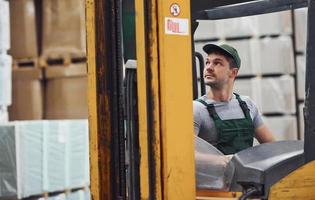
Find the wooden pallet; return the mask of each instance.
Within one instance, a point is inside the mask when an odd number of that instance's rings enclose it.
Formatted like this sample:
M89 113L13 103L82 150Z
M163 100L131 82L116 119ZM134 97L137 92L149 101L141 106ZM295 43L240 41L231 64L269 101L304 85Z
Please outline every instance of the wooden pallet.
M39 64L41 67L45 67L64 66L68 66L71 64L86 62L86 55L84 54L78 54L74 55L63 55L45 56L41 56L39 60Z
M22 68L35 68L39 66L39 62L38 58L27 58L23 59L13 59L13 69Z

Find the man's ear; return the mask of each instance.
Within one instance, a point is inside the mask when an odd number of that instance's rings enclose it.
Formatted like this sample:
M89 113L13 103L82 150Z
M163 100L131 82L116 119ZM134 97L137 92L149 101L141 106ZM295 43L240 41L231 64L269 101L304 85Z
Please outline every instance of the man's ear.
M238 74L239 69L237 68L232 68L231 71L231 75L234 79Z

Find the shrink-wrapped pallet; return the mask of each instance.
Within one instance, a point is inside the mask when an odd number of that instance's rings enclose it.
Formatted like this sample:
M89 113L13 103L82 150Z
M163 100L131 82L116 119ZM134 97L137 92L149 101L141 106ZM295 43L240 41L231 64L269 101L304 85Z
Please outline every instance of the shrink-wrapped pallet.
M36 68L19 68L13 70L13 85L12 104L9 108L9 116L10 120L38 120L43 119L44 89L43 80L43 73L42 69Z
M11 56L4 54L0 54L0 106L7 106L11 105L12 101L12 60Z
M258 65L262 75L271 74L294 74L294 53L292 45L292 39L288 36L281 36L277 38L269 38L269 37L257 40L253 40L252 57L252 65Z
M64 55L71 56L84 56L86 51L85 30L85 0L43 0L43 42L42 53L44 57L63 57Z
M45 93L46 97L45 106L45 119L85 119L88 117L87 100L87 70L86 63L79 63L77 64L73 64L69 66L58 66L46 68L45 72L46 82L46 88Z
M278 116L268 117L264 117L264 120L272 132L274 136L276 141L285 140L296 140L298 137L297 123L297 119L295 116L285 115L283 116Z
M295 38L296 50L300 52L304 52L306 51L306 47L307 29L307 8L300 8L302 9L298 9L294 10L294 15L295 33Z
M276 113L289 114L293 114L296 112L295 97L295 90L294 81L293 77L286 75L279 77L263 78L261 81L261 101L262 113Z
M198 20L199 24L198 27L195 32L194 37L195 40L202 40L218 38L220 36L217 34L217 30L215 21L209 20Z
M40 122L20 122L18 123L11 123L7 125L2 125L0 128L0 146L1 150L0 165L1 166L0 179L1 188L0 193L0 197L11 197L24 198L33 195L41 194L42 192L43 173L42 169L43 159L43 148L42 143L43 139L42 134L43 124Z
M297 87L298 99L300 100L304 100L305 98L305 88L306 64L306 59L305 55L300 55L296 57L297 69Z
M266 35L281 35L285 34L287 35L292 34L292 26L291 11L284 11L282 12L278 12L265 14L259 15L256 16L257 24L257 28L255 31L255 35L259 36Z
M1 15L0 20L0 53L5 53L9 48L10 50L10 24L9 5L9 1L1 0L0 1L0 11Z
M235 80L234 85L234 92L239 94L242 95L250 97L256 104L256 105L260 111L261 109L261 79L256 77L255 78L243 79L239 79Z
M11 38L11 46L10 53L14 59L18 59L35 58L38 56L38 48L36 24L36 17L34 0L10 0L10 16Z
M217 33L220 37L221 38L242 37L249 37L253 35L254 35L256 29L257 24L256 23L255 17L243 17L239 18L235 18L218 20L215 21L217 26Z
M85 174L89 171L88 158L88 135L87 120L68 120L50 121L19 121L13 122L0 126L0 146L2 155L0 158L0 189L0 198L12 197L23 198L35 195L40 195L46 192L57 192L80 187L84 187L89 185L89 174Z

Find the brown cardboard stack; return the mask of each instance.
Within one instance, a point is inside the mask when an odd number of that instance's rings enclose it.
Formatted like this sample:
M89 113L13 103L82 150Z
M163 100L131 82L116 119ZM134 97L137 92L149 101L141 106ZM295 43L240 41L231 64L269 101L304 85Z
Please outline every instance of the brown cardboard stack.
M87 70L85 62L80 64L73 64L67 67L61 66L49 67L45 69L46 86L45 93L45 119L84 119L88 117L87 104Z
M13 87L12 104L9 108L9 116L10 120L28 120L43 119L43 76L42 69L32 68L27 68L25 69L19 69L13 71Z
M43 0L43 31L43 44L42 51L43 57L57 57L61 55L78 56L84 56L86 51L85 36L85 15L84 0Z
M10 7L11 41L11 48L10 53L13 57L15 59L36 58L38 55L37 41L36 22L35 9L34 0L10 0Z

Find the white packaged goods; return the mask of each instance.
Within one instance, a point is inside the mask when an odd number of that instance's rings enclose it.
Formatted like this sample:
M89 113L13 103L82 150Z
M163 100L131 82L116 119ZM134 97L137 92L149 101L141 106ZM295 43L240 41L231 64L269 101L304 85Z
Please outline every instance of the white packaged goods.
M254 47L252 44L252 40L248 40L247 39L243 40L238 40L228 41L228 44L234 47L238 52L241 59L241 66L240 70L238 74L239 76L246 75L255 75L260 72L259 71L258 65L253 64L252 58L253 58L252 55L251 56Z
M90 200L90 196L89 191L79 190L68 194L67 196L67 200Z
M11 105L12 99L12 60L11 56L4 54L0 54L0 105L4 105L7 106Z
M253 40L254 45L252 53L252 59L253 65L259 65L260 71L261 69L261 74L276 74L274 73L283 74L294 74L294 62L292 42L291 38L288 36L282 36L277 38L266 38L258 40Z
M305 85L306 67L306 59L305 55L301 55L296 57L297 67L297 85L298 99L300 100L304 100L305 98Z
M29 196L42 194L44 192L52 192L86 186L89 184L89 174L86 174L88 165L88 141L87 120L68 120L50 121L20 121L12 122L7 125L0 126L0 145L2 156L0 158L0 170L3 165L0 175L0 197L11 197L24 198Z
M294 10L294 14L295 30L295 36L296 46L296 50L300 52L305 52L306 48L307 27L307 8L300 8L302 9L298 9Z
M263 78L261 81L261 99L262 113L276 113L293 114L296 112L295 97L294 81L293 77L286 75L283 76L274 78Z
M234 85L234 92L238 93L238 94L250 97L256 104L259 110L261 110L261 96L260 98L261 92L261 79L259 78L251 78L247 79L239 79L235 80Z
M10 50L10 24L9 5L9 1L1 0L0 1L0 11L1 15L0 20L0 52L6 52L9 48Z
M221 38L230 37L247 37L251 36L255 33L256 25L255 17L243 17L239 18L234 18L230 19L218 20L216 21L217 27L217 33Z
M209 20L201 20L197 21L199 22L198 28L196 30L194 35L194 39L196 40L213 39L218 37L218 35L216 31L216 25L215 21Z
M8 122L9 119L8 115L8 111L6 106L1 106L0 104L0 124Z
M298 135L297 130L297 118L294 116L275 116L273 117L264 117L264 120L274 135L276 141L287 140L296 140Z
M256 16L257 24L258 25L256 31L255 29L255 34L259 36L264 35L271 35L286 34L288 35L292 33L292 28L291 11L284 11L282 12L270 13Z

